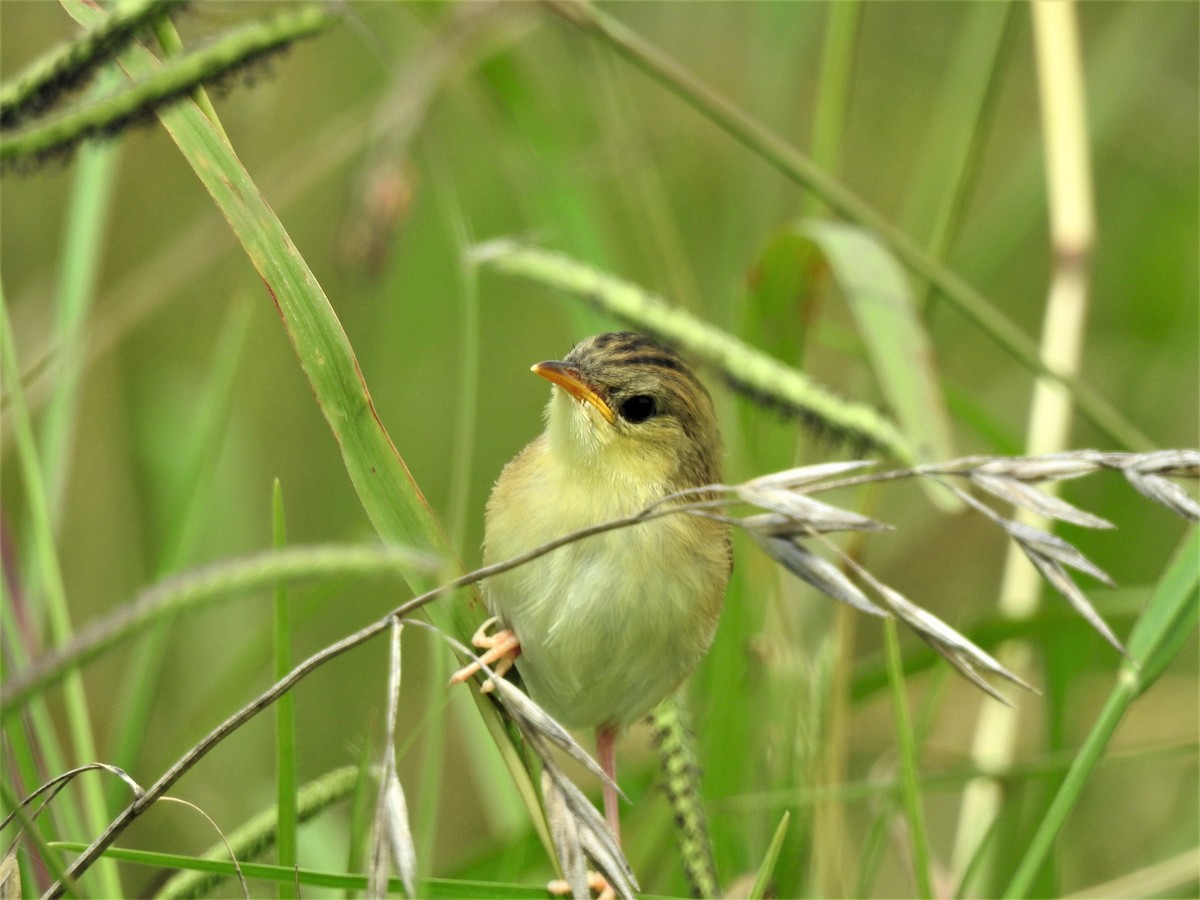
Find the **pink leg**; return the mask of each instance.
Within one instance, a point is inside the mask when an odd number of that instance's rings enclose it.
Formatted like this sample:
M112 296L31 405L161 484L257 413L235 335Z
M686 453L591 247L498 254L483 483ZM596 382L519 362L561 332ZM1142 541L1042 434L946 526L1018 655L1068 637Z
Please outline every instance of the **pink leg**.
M596 737L597 757L602 770L615 783L615 741L617 729L611 726L602 726L597 728ZM619 813L616 790L605 783L603 787L603 801L607 822L620 845ZM588 887L599 894L597 900L615 900L615 893L604 877L598 873L588 871ZM564 896L571 893L571 888L568 882L561 879L550 883L547 887L549 892L557 896Z
M596 741L598 761L602 769L615 784L616 781L615 741L617 730L611 726L602 726L597 728ZM620 827L617 791L608 784L603 784L603 800L605 815L610 828L620 844Z

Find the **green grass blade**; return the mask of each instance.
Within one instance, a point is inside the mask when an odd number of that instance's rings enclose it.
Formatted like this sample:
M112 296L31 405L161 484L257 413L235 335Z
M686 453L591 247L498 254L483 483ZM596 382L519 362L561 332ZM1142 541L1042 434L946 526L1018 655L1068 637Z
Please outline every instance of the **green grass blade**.
M297 832L298 828L296 722L295 694L290 692L277 702L275 712L277 835L277 861L282 868L294 868L297 863ZM285 582L276 583L274 601L274 673L277 680L286 676L293 669L292 636L289 599ZM272 501L274 528L274 546L279 550L285 549L287 541L281 482L277 478L273 485ZM297 897L293 882L284 882L278 886L280 898Z
M472 515L470 507L473 465L478 448L477 431L480 394L481 327L479 313L478 273L468 260L469 224L457 190L440 154L435 150L425 156L436 177L435 194L442 217L458 251L454 255L457 262L455 287L461 324L455 372L459 379L450 472L451 481L446 517L451 546L464 547ZM437 855L438 821L441 815L449 723L449 698L441 678L425 679L423 708L427 714L421 731L423 740L417 795L410 812L416 823L416 834L426 836L417 847L417 871L429 872ZM442 672L452 665L453 655L443 641L421 638L429 660ZM519 809L519 799L510 795L506 799ZM484 750L473 746L468 753Z
M770 884L773 872L783 846L790 819L790 812L785 811L781 819L757 873L755 880L747 896L749 900L758 900L770 896Z
M439 176L437 183L440 205L457 249L456 257L459 262L457 271L462 325L457 350L456 374L460 377L455 431L452 450L451 485L447 518L453 546L462 546L470 518L469 505L472 469L477 443L477 423L481 388L480 379L481 333L477 268L469 262L470 233L469 226L461 200L450 176L438 159L431 158L431 164Z
M78 412L79 389L86 356L86 322L93 302L103 256L104 240L119 158L115 145L88 146L80 156L75 170L55 300L55 344L58 367L53 393L43 412L39 441L47 483L48 502L52 527L57 534L69 478L69 464ZM104 78L98 86L101 90L117 76L112 72L113 78Z
M895 259L869 232L840 222L807 220L797 224L795 231L801 239L813 242L826 261L866 343L878 384L920 461L952 458L954 453L949 417L938 382L932 345L916 311L911 285Z
M1195 628L1200 597L1198 586L1200 573L1200 529L1193 528L1183 542L1172 564L1162 578L1155 593L1130 636L1127 649L1134 665L1125 665L1121 678L1136 677L1138 695L1144 693L1159 677L1176 656Z
M545 885L516 885L476 881L455 881L429 878L420 880L417 895L423 898L453 898L457 900L476 900L481 897L521 900L544 900L546 893ZM295 871L278 866L250 862L241 864L241 870L247 878L278 884L297 880L302 886L348 890L364 890L367 883L367 876L305 869ZM165 869L178 869L217 874L223 877L234 877L236 873L232 862L110 847L103 856L108 859ZM399 877L388 880L388 894L401 895L405 890ZM59 842L54 845L62 850L75 851L86 849L86 845L73 842ZM185 896L184 892L173 892L168 896Z
M916 883L917 894L925 899L933 897L931 874L932 866L920 791L917 746L908 709L902 659L895 620L890 618L885 621L885 636L892 693L892 703L901 772L902 795L911 846L911 864Z
M374 817L374 802L376 793L373 786L372 767L373 748L370 740L365 740L362 746L359 763L356 767L356 775L349 813L347 872L366 872L367 860L366 849L369 845L370 835ZM356 897L359 891L348 889L343 894L348 898Z
M988 118L994 107L1007 53L1016 32L1013 12L1016 4L1006 1L971 5L960 39L952 45L948 72L930 122L923 129L925 136L906 200L902 223L908 234L927 235L928 253L936 259L944 259L952 236L956 233L966 198L975 183L975 176L987 130ZM927 290L922 309L926 311L935 292Z
M1193 528L1182 543L1172 563L1163 577L1128 642L1129 660L1123 666L1116 684L1067 773L1005 892L1006 897L1026 897L1054 846L1060 832L1129 706L1155 682L1196 629L1200 604L1200 529Z
M116 147L88 147L80 157L73 176L55 295L54 329L55 365L50 397L42 413L38 437L39 454L45 485L46 514L50 535L59 536L63 507L71 477L71 463L85 355L86 323L95 293L118 159ZM38 783L46 770L39 771L38 756L46 756L45 762L59 772L66 766L56 732L44 706L40 702L30 707L29 734L23 729L9 729L16 766L26 784ZM44 548L34 539L23 548L22 569L29 574L23 591L27 599L44 595L38 580L41 569L39 558ZM60 825L70 833L80 827L73 790L62 796L57 808ZM5 660L3 671L21 670L29 663L22 641L11 640L13 658ZM5 597L2 613L7 634L14 637L24 632L12 617L14 609ZM42 610L31 610L34 622L43 619ZM25 524L23 534L36 535L35 529ZM106 89L103 78L96 90ZM43 826L50 829L50 819L44 819ZM7 582L0 593L7 593Z
M813 117L812 156L815 164L830 172L838 171L845 128L845 122L849 108L856 50L862 14L862 4L856 0L825 5L827 22L823 37L818 95ZM804 216L816 218L825 214L823 200L818 193L812 191L804 199Z
M73 632L63 575L54 536L42 465L20 382L20 369L6 303L0 295L0 379L9 385L9 398L19 465L30 516L29 538L33 551L43 609L38 611L45 618L51 643L58 645L70 640ZM81 677L74 673L66 677L64 688L70 757L76 765L99 761L87 697ZM99 832L106 826L107 812L103 791L96 779L86 778L79 783L83 807L81 816L89 829ZM107 864L97 870L97 889L104 895L121 896L117 867ZM41 749L48 754L52 765L62 763L54 747L54 730L47 724L41 735L49 740Z
M182 857L186 862L178 867L186 870L169 879L156 896L161 898L192 897L210 893L222 880L235 874L229 859L230 848L240 863L262 857L277 843L280 821L277 808L269 808L252 817L227 836L228 848L224 842L218 842L203 853L199 859L217 863L225 867L211 869L190 866L196 857ZM299 787L293 798L296 820L303 823L351 797L358 783L359 769L356 765L335 769ZM291 864L270 867L288 875L278 878L279 891L283 892L294 885Z
M43 863L49 876L64 883L73 896L87 896L79 890L77 884L66 872L65 851L52 845L31 818L28 808L21 808L23 798L16 795L8 783L0 780L0 794L6 815L11 811L15 822L22 828L22 835L32 846L37 855L37 859ZM31 896L36 893L31 867L27 865L21 871L17 890L12 890L9 884L4 884L7 899L10 895L16 900L25 895Z
M183 44L173 21L168 18L162 18L155 23L153 29L154 35L163 51L165 57L174 57L185 52ZM228 136L220 122L210 97L204 87L199 85L191 90L191 96L194 101L214 125L228 140Z

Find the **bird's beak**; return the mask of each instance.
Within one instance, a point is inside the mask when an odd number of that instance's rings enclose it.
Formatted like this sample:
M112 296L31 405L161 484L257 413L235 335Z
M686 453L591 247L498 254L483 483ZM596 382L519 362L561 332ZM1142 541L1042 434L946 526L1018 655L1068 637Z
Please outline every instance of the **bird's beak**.
M597 392L583 380L577 369L561 361L543 361L532 366L531 371L557 385L579 400L592 404L611 425L615 420L615 414L611 408Z

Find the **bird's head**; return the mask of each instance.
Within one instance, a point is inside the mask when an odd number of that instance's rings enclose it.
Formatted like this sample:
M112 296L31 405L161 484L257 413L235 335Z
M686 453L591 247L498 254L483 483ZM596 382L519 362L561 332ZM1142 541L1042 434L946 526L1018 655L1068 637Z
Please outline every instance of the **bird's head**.
M669 348L643 335L626 332L611 332L590 337L577 345L563 360L537 363L531 370L557 385L547 409L548 436L552 452L572 466L613 477L648 481L668 491L719 481L721 466L721 441L711 397L686 364Z

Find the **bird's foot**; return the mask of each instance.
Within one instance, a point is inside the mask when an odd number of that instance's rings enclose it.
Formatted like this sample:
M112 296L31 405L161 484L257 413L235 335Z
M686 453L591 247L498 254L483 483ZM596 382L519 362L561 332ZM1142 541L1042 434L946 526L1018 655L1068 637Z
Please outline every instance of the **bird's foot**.
M498 622L495 616L485 621L475 633L472 638L473 645L487 651L474 661L455 672L450 679L450 685L464 682L483 669L483 666L494 666L494 674L496 678L502 677L511 669L520 651L520 644L515 634L509 629L502 629L492 634L486 632ZM482 685L481 692L490 694L495 688L494 680L489 677Z
M587 874L588 886L590 890L597 893L597 900L615 900L615 892L604 876L597 872L589 871ZM568 896L572 894L572 889L569 882L563 878L547 883L547 891L556 896Z

